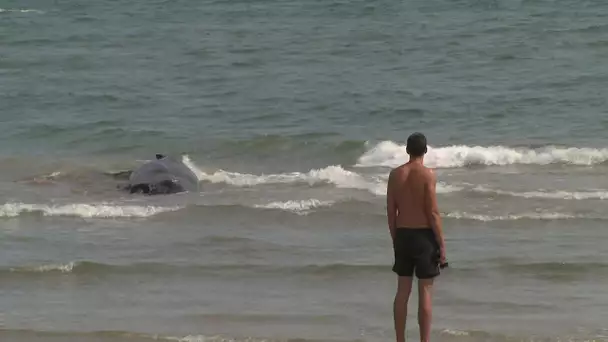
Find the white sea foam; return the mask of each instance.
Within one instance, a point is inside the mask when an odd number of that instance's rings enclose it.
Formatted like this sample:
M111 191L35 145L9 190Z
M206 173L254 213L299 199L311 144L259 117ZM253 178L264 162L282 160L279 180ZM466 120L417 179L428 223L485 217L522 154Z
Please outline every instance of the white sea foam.
M0 13L8 13L12 12L25 13L43 13L42 11L33 9L4 9L0 8Z
M464 336L470 336L470 333L466 331L459 330L453 329L445 329L440 333L447 335L453 336L457 336L461 337Z
M327 183L332 184L339 188L345 188L366 190L376 195L384 195L386 191L387 182L384 177L374 176L365 177L355 172L346 170L339 166L330 166L325 168L312 170L306 173L295 172L291 173L260 175L245 174L220 170L212 174L202 174L201 179L214 183L224 183L236 186L253 186L265 184L294 183L305 183L312 185L323 183ZM448 185L440 182L437 186L437 193L448 193L462 190L462 187Z
M574 192L558 190L556 191L541 190L521 192L516 192L497 189L493 189L482 186L473 187L473 192L490 193L509 196L527 198L557 199L570 200L577 200L598 199L603 200L608 199L608 191L604 190L588 191L572 191Z
M327 183L332 184L339 188L345 188L366 190L376 195L385 195L386 189L388 175L382 175L364 176L355 172L347 170L340 166L334 165L319 169L314 169L307 172L297 172L274 174L266 174L258 175L220 170L211 173L207 173L198 168L186 155L183 160L186 165L196 174L200 181L205 181L213 183L225 183L233 186L248 187L267 184L271 184L302 183L312 185ZM439 183L437 187L437 193L447 193L461 190L463 188Z
M440 194L444 194L449 193L462 191L464 188L460 186L458 186L446 184L442 182L437 182L436 189L436 193Z
M63 174L61 173L63 172L57 171L51 173L50 174L44 175L40 178L51 179L56 178Z
M471 165L509 165L516 164L545 165L559 163L578 165L593 165L608 161L608 148L599 149L587 148L574 148L546 147L538 149L514 148L499 146L469 146L459 145L457 146L440 147L434 148L429 146L429 150L425 158L425 162L429 167L444 168L461 167ZM400 145L391 141L382 141L363 154L357 161L357 166L366 167L377 166L394 167L403 163L408 160L405 145Z
M10 268L10 272L29 273L39 273L54 272L67 273L71 273L76 266L79 264L75 262L70 262L63 264L48 264L39 266Z
M64 273L68 273L72 272L72 271L76 265L76 263L74 262L70 262L66 264L54 264L44 265L37 267L31 270L38 272L47 272L58 271Z
M228 337L221 336L217 335L217 336L193 335L189 335L182 337L163 337L163 339L174 341L183 342L271 342L270 340L264 339L259 339L250 337L240 338L239 339Z
M128 205L119 205L103 203L99 204L86 204L82 203L58 205L32 204L19 203L7 203L0 206L0 217L16 217L24 213L40 213L45 216L72 216L86 218L107 218L130 217L149 217L163 212L179 210L179 207L140 206Z
M536 213L534 212L517 214L499 215L494 216L490 215L477 214L465 212L450 212L443 215L446 217L456 219L464 219L482 221L486 222L493 221L507 221L527 219L532 220L551 220L570 219L578 217L572 214L560 213L553 213L549 212L543 213Z
M267 174L257 175L231 172L220 170L210 174L202 172L198 175L202 180L214 183L224 183L236 186L253 186L265 184L298 183L305 183L312 185L323 183L329 183L334 185L339 188L348 188L366 190L377 195L384 194L386 183L379 179L368 179L354 172L346 170L340 166L330 166L320 169L313 169L306 173L298 172L275 174Z
M305 200L300 200L278 201L273 202L266 204L253 206L257 208L270 209L278 209L293 212L300 214L306 214L312 209L323 207L327 207L332 205L336 202L330 201L323 201L316 199L309 199Z
M213 183L224 183L232 185L245 187L266 184L297 183L307 183L311 185L325 182L334 184L339 187L363 189L369 190L373 193L378 193L381 186L385 185L379 178L375 181L367 180L362 176L354 172L346 170L340 166L330 166L320 169L313 169L306 173L300 172L296 172L276 174L266 174L258 175L220 170L211 173L207 173L201 170L188 156L184 156L183 161L196 175L200 181L207 181Z

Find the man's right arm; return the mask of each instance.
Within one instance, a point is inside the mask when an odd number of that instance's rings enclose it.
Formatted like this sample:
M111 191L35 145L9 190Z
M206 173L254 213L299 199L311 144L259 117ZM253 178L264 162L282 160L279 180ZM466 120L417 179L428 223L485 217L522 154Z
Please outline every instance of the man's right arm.
M433 172L429 169L428 174L427 181L425 185L425 209L428 220L435 235L436 239L441 251L442 258L445 258L445 250L444 237L443 235L441 218L438 207L436 195L436 178ZM446 262L443 259L442 262Z

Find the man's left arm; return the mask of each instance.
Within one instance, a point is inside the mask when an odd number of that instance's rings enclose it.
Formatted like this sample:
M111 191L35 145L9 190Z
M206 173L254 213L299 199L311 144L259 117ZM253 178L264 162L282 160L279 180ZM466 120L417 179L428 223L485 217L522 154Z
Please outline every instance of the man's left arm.
M393 188L394 178L394 173L392 170L389 176L389 180L388 180L386 197L387 201L386 206L387 204L387 217L389 229L393 243L394 245L395 237L396 222L397 210L397 205L395 200Z

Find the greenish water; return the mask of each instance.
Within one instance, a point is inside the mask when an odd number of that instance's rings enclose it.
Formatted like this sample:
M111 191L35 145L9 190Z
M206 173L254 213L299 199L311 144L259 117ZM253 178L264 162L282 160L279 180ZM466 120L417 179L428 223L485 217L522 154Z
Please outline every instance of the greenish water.
M395 288L389 239L384 218L384 192L389 168L407 160L403 142L412 131L424 131L432 145L425 163L438 169L440 206L445 222L451 267L437 284L434 332L439 341L607 341L608 299L603 288L608 277L606 215L608 146L605 84L608 80L608 4L602 1L533 0L337 1L28 1L0 1L0 324L2 341L148 341L156 337L184 341L246 340L379 341L393 338L391 302ZM108 174L135 167L157 153L182 154L201 180L201 193L149 198L127 195L117 189L121 182ZM417 338L413 300L408 330Z

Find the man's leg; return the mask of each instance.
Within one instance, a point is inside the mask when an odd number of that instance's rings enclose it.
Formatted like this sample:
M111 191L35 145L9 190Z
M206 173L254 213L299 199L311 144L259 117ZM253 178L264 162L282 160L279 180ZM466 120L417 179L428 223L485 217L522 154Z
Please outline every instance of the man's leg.
M394 312L394 324L396 335L396 342L405 342L405 327L406 323L407 311L408 300L411 292L412 284L413 277L403 276L398 276L398 285L397 292L394 299L394 304L393 308Z
M418 320L420 331L420 338L421 342L429 342L430 340L431 325L432 319L432 300L433 278L428 279L419 279L418 283L419 301Z

